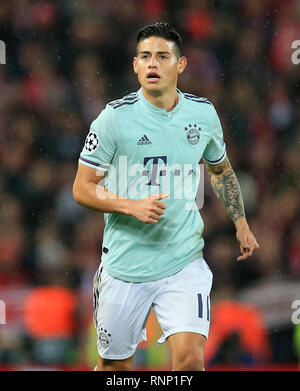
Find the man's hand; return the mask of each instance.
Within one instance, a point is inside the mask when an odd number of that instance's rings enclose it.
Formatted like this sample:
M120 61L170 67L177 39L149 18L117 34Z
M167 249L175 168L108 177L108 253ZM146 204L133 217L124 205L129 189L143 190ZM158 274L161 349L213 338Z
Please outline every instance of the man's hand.
M159 200L167 198L171 195L165 194L159 193L161 194L152 194L146 198L138 201L134 200L129 200L128 210L128 214L138 219L139 221L150 224L157 224L162 215L163 215L166 208L166 204Z
M253 251L259 250L259 246L254 236L248 227L244 227L239 229L238 228L236 235L237 239L240 243L240 250L242 255L237 258L238 261L246 259L252 255Z

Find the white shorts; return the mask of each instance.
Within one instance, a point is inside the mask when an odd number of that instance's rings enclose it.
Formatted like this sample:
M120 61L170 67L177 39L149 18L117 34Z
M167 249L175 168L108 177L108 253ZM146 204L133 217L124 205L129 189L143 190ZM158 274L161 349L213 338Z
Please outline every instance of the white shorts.
M157 281L137 283L133 282L125 282L114 278L107 274L101 265L95 274L93 294L94 310L94 322L97 332L97 345L99 355L103 358L115 360L126 359L134 354L139 343L143 340L147 340L146 331L146 323L152 307L156 315L163 334L156 343L163 343L169 336L178 332L193 332L208 336L210 321L210 294L212 283L212 273L204 259L200 258L185 266L182 270L171 276Z

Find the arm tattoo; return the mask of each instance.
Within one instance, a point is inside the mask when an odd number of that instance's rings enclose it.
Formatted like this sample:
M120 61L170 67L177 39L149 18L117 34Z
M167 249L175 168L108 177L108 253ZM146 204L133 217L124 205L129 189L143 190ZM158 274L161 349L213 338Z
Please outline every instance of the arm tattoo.
M233 170L227 157L226 157L224 161L219 164L215 165L211 165L204 161L209 173L211 177L211 183L214 191L217 197L224 205L234 223L240 216L245 217L245 214L242 196L239 184L236 176Z

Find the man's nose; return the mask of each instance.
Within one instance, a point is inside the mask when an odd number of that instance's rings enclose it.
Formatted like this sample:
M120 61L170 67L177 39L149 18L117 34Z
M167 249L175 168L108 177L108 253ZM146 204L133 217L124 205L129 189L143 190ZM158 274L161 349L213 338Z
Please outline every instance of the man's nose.
M157 60L156 56L151 56L149 64L150 67L157 67Z

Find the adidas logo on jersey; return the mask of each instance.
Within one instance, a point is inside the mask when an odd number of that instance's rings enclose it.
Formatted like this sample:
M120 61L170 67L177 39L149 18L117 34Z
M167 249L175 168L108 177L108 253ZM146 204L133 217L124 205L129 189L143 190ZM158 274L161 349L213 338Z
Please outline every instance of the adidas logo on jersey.
M152 144L151 142L145 134L137 143L137 145L143 145Z

